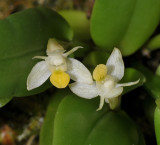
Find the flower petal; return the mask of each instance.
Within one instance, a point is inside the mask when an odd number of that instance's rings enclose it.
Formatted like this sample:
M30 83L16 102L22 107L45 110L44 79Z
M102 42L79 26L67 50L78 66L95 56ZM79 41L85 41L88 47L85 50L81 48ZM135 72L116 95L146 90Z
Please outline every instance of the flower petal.
M100 101L99 108L98 107L97 111L101 110L104 104L104 99L106 103L109 103L109 100L107 100L111 98L118 97L123 91L123 87L120 87L116 88L112 86L111 87L107 87L102 83L104 82L96 82L96 85L98 93L100 97Z
M67 63L67 71L70 76L72 80L79 82L88 84L92 84L93 82L93 80L91 74L87 68L79 61L75 59L71 58L68 58Z
M50 38L48 41L46 53L48 54L46 55L49 55L58 50L63 52L64 50L64 49L54 38Z
M27 90L31 90L38 87L44 83L49 77L51 74L51 73L48 69L48 67L45 61L40 61L42 62L38 62L32 69L27 79Z
M120 87L131 86L136 84L139 83L140 79L137 80L137 81L125 83L117 84L116 87Z
M99 108L95 111L97 111L101 110L104 104L105 98L101 96L100 97L100 101Z
M63 56L67 57L69 55L73 53L79 49L80 48L84 48L82 46L78 46L71 49L71 50L63 54Z
M44 56L35 56L31 59L44 59L44 60L48 57Z
M112 88L106 87L105 87L103 82L96 82L96 85L99 96L104 97L105 97L110 93Z
M120 50L116 48L115 47L109 58L106 64L108 69L108 74L114 77L116 80L117 81L121 80L124 75L124 64Z
M83 98L90 99L95 97L98 96L97 88L96 87L95 83L88 85L90 84L80 83L75 82L75 83L70 84L69 86L72 92L78 96Z
M121 95L123 91L123 87L120 87L112 89L112 91L107 95L106 99L111 98L117 97ZM108 102L108 100L105 101Z

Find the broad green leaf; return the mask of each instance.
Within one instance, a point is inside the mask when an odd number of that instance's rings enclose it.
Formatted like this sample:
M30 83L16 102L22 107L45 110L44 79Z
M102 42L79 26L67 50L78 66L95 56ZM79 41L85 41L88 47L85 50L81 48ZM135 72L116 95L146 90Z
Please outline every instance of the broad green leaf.
M138 131L135 125L131 119L122 111L114 112L110 111L105 105L102 110L97 112L96 110L98 106L99 100L98 98L90 100L80 98L74 95L67 95L61 102L58 107L55 118L54 127L54 131L53 144L60 145L65 145L63 144L72 145L118 145L116 144L123 145L139 145L140 141L143 140L139 135ZM140 145L144 145L144 141L143 143Z
M64 97L65 96L68 94L68 90L66 89L62 89L64 90L60 90L55 93L52 97L47 108L47 110L44 122L41 129L40 134L40 145L52 145L53 143L54 123L55 115L57 111L57 109L61 101Z
M160 76L157 75L152 72L147 68L142 65L136 65L134 66L138 68L137 69L141 71L145 77L146 78L146 82L144 84L145 89L147 90L152 97L156 99L160 98L160 86L159 88L160 84Z
M155 99L157 100L155 101L158 108L160 108L160 98L157 98L159 99Z
M35 8L31 9L16 13L3 20L0 20L0 98L18 96L24 96L36 94L42 92L51 86L47 81L43 86L38 88L31 91L27 91L26 87L26 83L27 77L30 72L32 68L39 60L32 60L33 57L39 55L47 55L45 54L48 39L52 37L63 40L71 40L73 35L72 31L68 24L60 15L53 11L49 9L45 8Z
M142 86L143 84L146 80L143 74L139 71L133 68L127 68L126 70L125 68L125 73L123 78L120 83L134 82L135 81L140 80L138 84L132 86L124 87L123 95L124 94L125 94L133 90L138 87Z
M6 105L12 98L13 97L0 97L0 108Z
M114 48L112 47L117 47L121 50L123 55L125 56L133 54L136 50L140 49L141 47L153 33L159 23L160 13L160 1L158 0L125 0L121 1L115 0L95 0L95 2L91 18L91 36L97 46L104 49L111 50Z
M160 48L160 34L159 34L155 36L147 43L146 48L147 46L147 50L152 51Z
M157 142L157 145L160 145L160 108L156 107L154 117L155 130Z
M58 12L60 13L59 14L63 16L67 21L73 29L74 33L74 38L82 41L88 41L90 38L90 23L88 18L87 20L87 16L85 12L76 10L62 10Z

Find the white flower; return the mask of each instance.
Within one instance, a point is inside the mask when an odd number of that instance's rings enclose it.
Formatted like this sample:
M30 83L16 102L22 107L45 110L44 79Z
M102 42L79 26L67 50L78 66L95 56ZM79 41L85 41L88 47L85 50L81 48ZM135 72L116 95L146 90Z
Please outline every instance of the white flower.
M79 46L75 47L74 48L67 52L65 52L64 48L54 39L49 39L46 52L48 56L35 56L34 58L44 59L43 60L43 61L38 62L32 69L27 79L27 89L30 90L31 90L40 86L50 77L50 80L53 85L58 88L65 88L68 84L70 80L70 78L74 80L75 81L82 81L80 80L81 78L84 83L83 78L78 77L80 76L84 76L88 77L84 74L87 72L88 74L88 71L82 63L75 59L71 58L67 58L67 56L76 51L78 49L83 47ZM79 68L82 68L83 71L79 71L78 67ZM88 83L91 80L87 79L86 79Z
M97 96L100 96L100 104L98 109L96 110L100 110L103 106L105 100L106 103L109 103L109 99L117 97L121 95L123 91L123 87L128 86L134 85L138 83L140 81L138 80L134 82L125 83L121 83L123 84L117 83L123 78L124 74L124 65L121 53L118 48L114 48L114 49L107 62L105 66L104 64L97 65L93 72L93 77L95 81L94 82L90 73L86 75L83 76L83 80L86 80L84 81L78 81L69 85L70 88L72 92L79 96L83 98L89 99L93 98ZM88 82L87 79L88 79L92 80L92 81Z

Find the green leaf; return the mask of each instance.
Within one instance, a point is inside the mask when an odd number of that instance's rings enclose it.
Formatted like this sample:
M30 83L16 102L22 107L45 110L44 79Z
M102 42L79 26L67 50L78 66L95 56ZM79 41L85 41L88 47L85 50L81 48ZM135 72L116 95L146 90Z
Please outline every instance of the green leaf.
M159 99L155 99L157 100L155 101L158 108L160 109L160 98L157 98Z
M64 90L58 90L53 96L50 101L49 105L48 105L46 114L45 119L40 132L40 145L51 145L53 144L54 128L54 123L55 115L57 111L57 109L61 101L64 97L65 96L67 95L68 91L67 89L62 89Z
M124 87L123 95L124 94L125 94L137 88L138 87L142 86L143 84L146 80L143 74L139 71L133 68L127 68L126 70L125 68L125 73L123 78L120 83L134 82L135 81L140 80L138 84L126 87Z
M0 97L0 108L6 105L12 98L13 97Z
M160 1L158 0L125 0L121 1L113 0L96 0L94 6L91 18L91 36L94 41L96 45L104 49L111 50L114 46L118 47L121 51L123 55L127 56L132 54L142 46L153 33L159 23L160 13Z
M147 50L152 51L160 48L160 34L159 34L155 36L147 43L146 48L147 46Z
M45 84L38 88L31 91L27 91L26 87L26 83L27 77L30 72L32 68L39 60L32 60L33 57L39 55L47 55L45 54L48 39L52 37L63 40L72 40L73 33L67 22L58 14L50 9L44 8L35 8L31 9L16 13L3 20L0 20L0 77L0 98L18 96L26 96L36 94L42 92L51 86L47 81Z
M96 98L91 100L83 99L78 97L74 95L67 95L60 103L56 113L54 125L54 133L53 144L60 145L65 145L63 144L72 145L90 145L88 144L95 145L118 145L116 144L125 145L139 145L140 140L143 140L139 135L138 131L135 125L131 119L122 111L115 112L109 111L109 109L105 105L102 110L97 112L96 110L98 106L100 100ZM144 143L140 144L144 145Z
M60 13L59 14L63 16L67 21L73 29L74 33L74 38L82 41L86 41L90 40L90 23L88 18L87 20L87 16L85 12L76 10L62 10L58 12Z
M135 65L136 68L141 71L146 78L146 82L144 84L145 89L146 89L151 96L156 99L160 98L160 87L159 89L160 83L160 76L157 75L152 72L147 68L142 65Z
M157 142L157 145L160 145L160 108L157 107L155 110L154 117L155 130Z

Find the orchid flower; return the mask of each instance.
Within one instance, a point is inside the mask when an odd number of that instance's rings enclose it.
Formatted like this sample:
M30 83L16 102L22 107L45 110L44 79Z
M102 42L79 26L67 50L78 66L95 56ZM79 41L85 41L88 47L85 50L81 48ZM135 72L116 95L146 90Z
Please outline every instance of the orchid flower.
M38 62L32 69L27 79L27 89L30 90L31 90L40 86L50 77L50 81L55 87L60 88L65 88L68 84L70 80L70 78L76 81L80 79L76 77L80 75L77 75L77 74L82 74L86 72L77 72L77 67L82 66L80 67L84 68L83 64L79 61L75 59L71 58L67 58L68 56L69 55L77 50L78 49L83 47L79 46L75 47L74 48L67 52L65 52L64 48L54 39L49 39L48 41L46 53L47 53L47 56L36 56L33 58L43 59L43 61ZM76 75L75 74L76 73L77 73Z
M114 48L114 49L109 58L106 64L107 65L101 64L97 65L93 72L93 77L95 81L93 81L90 72L87 74L83 75L83 79L84 81L80 80L82 81L77 80L77 82L75 82L69 85L70 88L72 92L79 96L83 98L90 99L94 98L95 97L100 96L100 104L98 110L102 109L104 102L109 103L109 99L117 97L121 95L123 91L123 87L128 86L134 85L138 83L140 81L138 80L134 82L123 83L119 83L119 81L123 78L124 74L124 64L121 53L118 48ZM85 70L86 72L86 67ZM89 80L91 81L86 81Z

